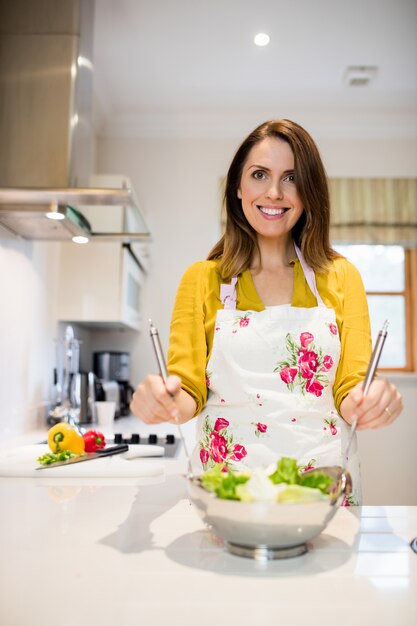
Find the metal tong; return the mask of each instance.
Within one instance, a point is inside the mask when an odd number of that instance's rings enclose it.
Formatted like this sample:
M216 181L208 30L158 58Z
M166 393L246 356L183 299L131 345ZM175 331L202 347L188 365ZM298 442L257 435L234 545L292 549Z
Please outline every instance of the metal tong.
M158 331L153 324L151 319L149 319L150 331L150 335L152 342L161 377L165 384L168 377L168 372L162 348L160 343ZM191 460L185 440L179 419L175 418L187 461L187 476L192 478Z
M384 344L387 336L387 330L389 323L386 319L381 329L379 332L365 376L363 387L363 393L365 397L373 380L377 369ZM357 425L357 418L352 421L349 439L346 447L343 471L345 470L348 462L348 456L353 440Z

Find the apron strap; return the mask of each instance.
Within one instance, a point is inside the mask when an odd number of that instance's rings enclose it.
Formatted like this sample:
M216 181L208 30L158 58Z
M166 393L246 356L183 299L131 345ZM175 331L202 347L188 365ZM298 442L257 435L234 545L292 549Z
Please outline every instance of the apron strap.
M315 296L319 306L325 306L317 288L315 274L312 268L306 263L299 247L293 241L295 250L306 279L308 285L310 289ZM220 284L220 299L225 309L229 309L236 310L236 289L237 277L232 277L230 284Z
M316 281L315 274L312 268L306 263L299 247L293 242L295 250L301 266L303 270L307 283L310 289L315 296L319 306L324 306L324 303L318 291Z
M229 309L236 310L236 289L237 277L232 277L230 284L221 284L220 289L220 297L221 301L224 306L224 309Z

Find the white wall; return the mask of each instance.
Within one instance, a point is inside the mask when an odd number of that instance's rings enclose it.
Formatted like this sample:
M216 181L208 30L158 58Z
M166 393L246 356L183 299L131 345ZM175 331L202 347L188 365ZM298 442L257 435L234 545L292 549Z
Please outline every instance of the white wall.
M17 241L0 234L0 431L0 446L11 436L33 429L35 425L44 424L44 405L49 395L55 358L55 349L53 340L56 335L56 317L54 304L57 285L57 244L47 243Z

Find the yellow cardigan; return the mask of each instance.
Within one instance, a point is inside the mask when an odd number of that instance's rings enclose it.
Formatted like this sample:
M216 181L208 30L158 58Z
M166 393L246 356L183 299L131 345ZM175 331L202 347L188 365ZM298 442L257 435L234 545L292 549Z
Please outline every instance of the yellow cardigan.
M219 298L221 281L217 261L201 261L194 264L185 271L178 288L171 321L168 355L168 372L179 376L182 380L182 386L197 402L196 415L201 411L207 399L205 373L212 349L215 322L217 310L223 308ZM361 277L357 269L345 258L334 259L326 274L316 274L317 287L325 305L335 310L341 345L341 355L333 389L335 406L339 411L340 403L354 385L364 378L371 351L371 336L367 300ZM260 311L265 308L256 291L250 271L246 270L238 277L236 309ZM294 290L291 304L295 307L317 307L316 299L308 286L298 259L294 259Z

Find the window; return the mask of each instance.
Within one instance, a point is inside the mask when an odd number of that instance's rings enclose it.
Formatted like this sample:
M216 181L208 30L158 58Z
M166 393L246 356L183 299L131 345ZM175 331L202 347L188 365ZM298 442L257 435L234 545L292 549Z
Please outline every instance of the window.
M408 348L411 343L410 298L410 285L407 274L406 251L402 246L392 245L354 245L334 245L335 249L350 260L361 273L368 299L373 345L375 344L377 335L386 319L389 323L388 333L380 363L380 367L385 369L412 370L411 355Z

